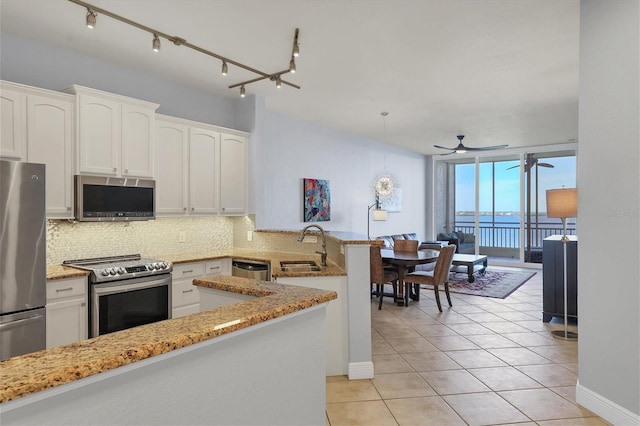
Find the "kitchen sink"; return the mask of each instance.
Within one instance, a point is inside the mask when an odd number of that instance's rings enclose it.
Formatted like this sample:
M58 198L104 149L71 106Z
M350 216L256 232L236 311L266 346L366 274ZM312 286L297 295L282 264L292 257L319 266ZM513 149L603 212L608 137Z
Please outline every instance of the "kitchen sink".
M281 261L280 266L283 272L300 272L321 271L321 267L317 265L317 263L313 261Z

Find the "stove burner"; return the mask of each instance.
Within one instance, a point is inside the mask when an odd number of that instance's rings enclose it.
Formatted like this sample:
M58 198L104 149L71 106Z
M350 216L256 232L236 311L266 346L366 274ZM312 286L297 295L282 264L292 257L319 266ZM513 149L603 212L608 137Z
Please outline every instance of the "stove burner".
M140 254L133 254L131 255L117 256L94 258L67 260L62 263L65 265L72 266L81 269L90 271L90 282L95 283L133 278L161 274L166 274L172 272L172 263L160 260L141 258Z

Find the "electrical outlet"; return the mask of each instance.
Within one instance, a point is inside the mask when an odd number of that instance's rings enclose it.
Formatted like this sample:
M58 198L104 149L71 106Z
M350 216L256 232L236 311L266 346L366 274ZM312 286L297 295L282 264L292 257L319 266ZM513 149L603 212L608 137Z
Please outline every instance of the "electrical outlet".
M303 242L308 243L317 243L317 240L318 242L317 236L309 235L305 235Z
M253 239L253 232L251 231L247 231L247 241L252 241Z
M179 238L179 243L185 243L186 241L186 232L184 231L180 231L178 236Z

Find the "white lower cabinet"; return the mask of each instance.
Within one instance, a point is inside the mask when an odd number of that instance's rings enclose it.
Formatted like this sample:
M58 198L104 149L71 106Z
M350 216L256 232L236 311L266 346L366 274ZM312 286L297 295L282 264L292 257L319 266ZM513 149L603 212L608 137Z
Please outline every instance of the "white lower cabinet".
M200 294L197 287L193 286L193 280L204 276L225 274L229 275L231 271L231 259L219 259L205 262L196 262L174 265L172 275L172 318L177 318L195 313L200 312Z
M50 348L83 340L88 338L88 315L87 298L88 282L86 277L80 277L51 281L47 281L46 326L46 347Z

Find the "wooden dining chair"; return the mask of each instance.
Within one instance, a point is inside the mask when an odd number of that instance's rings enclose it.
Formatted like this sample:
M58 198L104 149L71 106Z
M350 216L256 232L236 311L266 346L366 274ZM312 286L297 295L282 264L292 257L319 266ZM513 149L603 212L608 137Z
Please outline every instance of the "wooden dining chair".
M420 242L416 240L394 239L394 251L401 252L417 252L419 243Z
M383 264L380 246L376 245L370 245L370 281L372 288L375 284L375 293L379 299L379 304L378 309L381 309L384 296L393 296L395 302L397 302L398 296L397 286L398 284L398 276L397 272L385 269ZM385 293L384 288L385 284L391 285L394 293Z
M456 245L449 245L441 248L433 273L433 275L425 271L418 271L405 275L404 279L405 285L405 291L408 291L410 284L419 285L430 285L434 287L435 297L439 311L442 312L441 302L439 296L439 286L444 285L445 294L450 307L452 306L449 290L448 280Z

